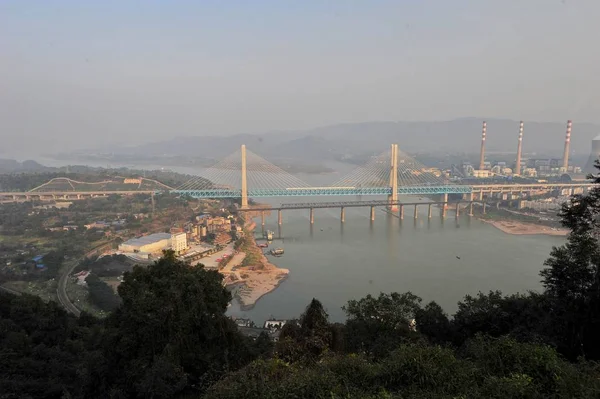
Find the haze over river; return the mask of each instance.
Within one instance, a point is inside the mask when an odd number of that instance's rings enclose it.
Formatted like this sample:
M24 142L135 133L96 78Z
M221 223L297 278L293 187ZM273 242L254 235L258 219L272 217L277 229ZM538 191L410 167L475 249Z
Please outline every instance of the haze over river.
M424 302L435 300L449 313L455 312L457 302L467 294L498 289L507 294L541 289L539 273L553 246L564 243L564 237L508 235L463 213L457 222L451 210L444 222L439 216L439 209L434 208L432 220L427 220L427 207L422 205L416 224L413 219L413 207L405 208L405 218L402 222L378 209L373 224L369 219L369 208L346 208L346 222L342 225L339 218L339 208L315 209L315 222L311 229L308 210L283 211L282 240L275 240L271 246L285 248L284 256L272 259L274 264L290 270L290 276L273 292L260 299L252 310L243 312L235 303L229 308L229 313L236 316L248 317L260 324L271 316L284 319L298 317L313 297L322 301L332 320L340 321L345 318L341 307L350 299L358 299L369 293L410 291L423 298ZM333 175L298 175L301 179L315 186L328 185L353 168L349 164L329 165L341 173ZM262 203L277 205L286 202L357 200L353 197L332 197L308 198L256 199ZM267 220L266 228L277 232L276 211ZM167 167L172 170L184 173L196 173L192 168ZM411 202L419 201L418 197L403 197L402 201ZM261 236L260 219L257 219L256 236ZM160 166L139 165L143 169L159 168ZM363 196L362 200L376 198Z

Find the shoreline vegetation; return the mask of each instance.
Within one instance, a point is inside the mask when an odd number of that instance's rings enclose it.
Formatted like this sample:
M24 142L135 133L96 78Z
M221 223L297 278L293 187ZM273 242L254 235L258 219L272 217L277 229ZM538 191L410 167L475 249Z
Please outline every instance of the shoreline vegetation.
M289 275L289 270L278 267L269 261L263 253L261 248L258 247L253 234L256 224L250 216L244 224L244 237L238 253L236 253L229 263L219 272L224 275L224 283L226 287L232 289L233 297L239 302L241 310L246 311L252 309L260 298L275 290Z

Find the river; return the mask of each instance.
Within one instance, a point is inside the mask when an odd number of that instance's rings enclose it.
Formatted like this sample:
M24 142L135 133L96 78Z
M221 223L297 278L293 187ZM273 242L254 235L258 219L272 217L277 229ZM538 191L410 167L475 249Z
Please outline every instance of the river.
M411 209L407 209L403 222L379 210L373 223L369 220L369 208L346 208L346 223L340 223L339 209L315 209L315 222L311 229L307 210L283 211L282 239L274 241L273 245L285 248L285 255L274 259L274 264L290 270L290 276L276 290L260 299L252 310L243 312L234 304L228 313L240 317L248 317L260 323L272 316L285 319L299 316L313 297L319 299L325 306L332 320L341 321L345 318L341 307L350 299L357 299L369 294L410 291L427 301L435 300L448 312L454 312L460 299L466 294L475 294L479 291L500 290L505 293L523 292L541 289L539 273L553 245L560 245L565 241L563 237L508 235L485 223L465 215L456 220L453 215L442 221L436 208L432 220L427 220L427 207L423 206L415 223ZM277 232L276 213L267 219L267 228Z
M368 294L411 291L423 299L423 304L434 299L450 314L457 310L457 302L467 294L475 294L479 291L500 290L505 294L541 290L539 273L552 248L565 242L565 238L539 235L510 235L463 213L457 221L453 211L448 211L448 217L442 221L438 207L434 208L432 220L427 218L427 206L420 206L417 221L413 219L413 207L406 207L403 222L377 208L375 221L370 223L370 208L346 208L345 223L340 223L340 208L315 209L315 222L311 228L308 210L283 211L282 239L274 241L273 245L285 248L285 256L274 258L273 263L290 270L290 275L276 290L260 299L254 308L248 311L241 311L235 303L228 309L231 315L250 318L259 324L271 317L287 319L297 317L302 313L312 298L317 298L323 303L333 321L342 321L346 318L341 308L349 299L358 299ZM347 197L324 197L320 198L290 198L259 200L274 205L293 202L351 200L359 198ZM301 179L315 186L325 186L341 177L328 175L298 175ZM275 211L267 220L266 228L277 232L277 215ZM327 164L343 175L353 168L347 164ZM419 197L400 197L401 202L419 202ZM260 236L260 219L256 234ZM377 199L363 196L362 200Z
M564 237L509 235L464 214L456 221L452 211L444 222L439 216L439 209L435 209L433 219L427 220L427 207L423 206L415 223L411 208L405 209L405 218L402 222L378 209L373 224L369 219L369 208L346 208L346 223L340 224L338 208L315 210L315 224L310 227L308 210L283 211L282 239L275 241L273 245L283 247L286 254L272 262L290 270L290 276L276 290L260 299L252 310L242 312L235 302L228 310L231 315L250 318L259 324L271 316L285 319L298 317L313 297L321 300L333 321L344 321L344 314L341 308L349 299L358 299L370 293L411 291L422 298L425 303L435 299L448 313L453 313L464 295L498 289L507 294L541 289L539 272L553 245L562 245ZM315 186L328 185L350 170L350 165L336 163L329 166L341 172L334 175L298 175L302 179ZM316 201L314 198L277 198L269 200L257 199L274 205L286 202ZM277 232L277 222L275 213L267 219L267 228ZM167 167L175 171L194 174L194 169L181 167ZM324 196L323 201L352 200L352 197L334 198ZM407 197L401 199L411 203L419 198ZM143 165L147 169L161 167L157 165ZM260 220L257 232L260 236Z

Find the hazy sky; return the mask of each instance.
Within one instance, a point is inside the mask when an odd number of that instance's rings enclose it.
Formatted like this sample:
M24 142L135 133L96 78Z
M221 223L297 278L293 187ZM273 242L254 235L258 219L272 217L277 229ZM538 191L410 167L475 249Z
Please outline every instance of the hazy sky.
M75 148L85 144L146 141L175 136L221 134L303 128L335 123L381 120L437 120L468 116L494 117L546 121L600 121L600 0L520 0L274 1L109 1L50 1L0 0L0 136L55 147L63 143Z

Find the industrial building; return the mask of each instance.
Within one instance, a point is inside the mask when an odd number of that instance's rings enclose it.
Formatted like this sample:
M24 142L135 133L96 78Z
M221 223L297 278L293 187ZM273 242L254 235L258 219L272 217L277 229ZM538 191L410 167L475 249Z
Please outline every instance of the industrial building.
M131 239L119 245L119 250L125 252L132 252L155 253L169 248L171 244L171 234L165 233L156 233L151 235Z
M600 134L592 140L592 146L590 155L588 160L584 168L583 172L587 174L597 174L598 172L594 165L596 160L600 159Z

